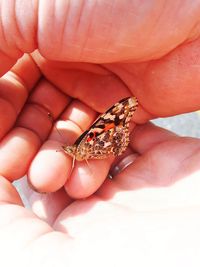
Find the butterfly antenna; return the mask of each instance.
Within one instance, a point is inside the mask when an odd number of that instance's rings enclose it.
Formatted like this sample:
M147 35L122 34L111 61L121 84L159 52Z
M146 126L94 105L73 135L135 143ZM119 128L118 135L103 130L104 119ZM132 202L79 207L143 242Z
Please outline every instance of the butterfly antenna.
M75 156L73 156L72 165L71 170L69 176L70 177L75 166L75 159L76 161Z
M72 171L74 169L75 165L75 156L73 156L72 165Z
M87 159L85 159L85 160L90 171L91 176L93 176L93 172L89 164Z

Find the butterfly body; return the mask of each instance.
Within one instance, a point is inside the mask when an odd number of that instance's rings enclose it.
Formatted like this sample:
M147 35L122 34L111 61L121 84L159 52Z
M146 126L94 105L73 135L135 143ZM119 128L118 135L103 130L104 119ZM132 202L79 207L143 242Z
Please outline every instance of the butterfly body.
M136 97L129 97L119 101L119 102L115 104L103 114L99 116L97 120L93 123L91 127L80 136L72 146L63 146L64 151L69 155L79 161L90 159L102 159L106 158L111 155L118 156L122 154L126 149L129 143L129 126L130 120L137 107L138 103Z

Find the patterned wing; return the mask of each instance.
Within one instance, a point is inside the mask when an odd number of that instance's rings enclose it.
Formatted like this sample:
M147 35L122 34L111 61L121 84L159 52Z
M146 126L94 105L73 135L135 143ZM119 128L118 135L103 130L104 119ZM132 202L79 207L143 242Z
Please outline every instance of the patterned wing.
M122 154L126 149L128 145L129 141L129 123L132 116L137 107L137 98L133 97L123 99L114 105L97 119L88 131L84 132L77 140L74 145L76 146L76 160L93 159L100 159L105 158L112 154L116 156Z

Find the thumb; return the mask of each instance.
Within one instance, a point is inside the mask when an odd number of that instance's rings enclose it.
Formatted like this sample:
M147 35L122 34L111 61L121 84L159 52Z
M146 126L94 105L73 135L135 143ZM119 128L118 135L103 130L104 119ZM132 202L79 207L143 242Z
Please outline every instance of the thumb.
M0 1L1 18L0 23L0 73L1 75L9 69L23 53L29 53L38 48L41 54L45 57L52 60L79 61L84 61L97 63L129 60L136 61L155 59L167 53L187 39L191 38L195 33L200 11L198 1L191 6L190 1L186 1L182 4L180 13L180 6L174 1L167 1L165 7L165 12L163 12L163 6L161 2L160 6L153 1L144 1L140 3L137 1L92 1L88 0L82 1L39 1L13 0L13 1Z

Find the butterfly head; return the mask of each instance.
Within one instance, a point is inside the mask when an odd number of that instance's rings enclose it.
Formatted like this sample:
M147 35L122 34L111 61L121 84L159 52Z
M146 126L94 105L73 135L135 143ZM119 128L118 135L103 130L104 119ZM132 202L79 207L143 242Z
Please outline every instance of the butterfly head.
M70 145L72 146L62 146L62 147L65 152L66 153L72 157L74 158L76 154L76 149L78 148L74 145Z

